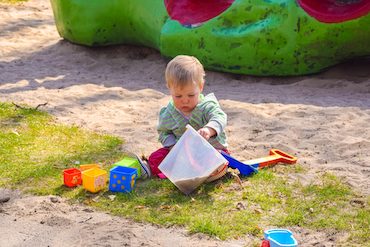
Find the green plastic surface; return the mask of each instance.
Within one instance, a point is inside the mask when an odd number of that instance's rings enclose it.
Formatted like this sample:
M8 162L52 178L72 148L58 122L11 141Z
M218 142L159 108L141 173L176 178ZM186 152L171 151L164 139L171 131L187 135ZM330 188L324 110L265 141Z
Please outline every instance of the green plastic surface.
M74 43L90 46L102 46L116 44L132 44L148 46L159 50L164 56L173 57L179 54L195 55L203 64L208 69L234 73L266 76L271 75L283 76L288 75L298 75L314 73L345 60L356 57L370 55L370 15L339 23L322 23L310 16L293 0L236 0L229 9L198 27L188 28L169 18L167 11L162 0L51 0L56 24L60 36Z
M116 166L120 166L129 167L137 169L138 178L142 177L141 176L141 166L139 162L136 158L126 157L123 158L123 159L119 161L114 164Z

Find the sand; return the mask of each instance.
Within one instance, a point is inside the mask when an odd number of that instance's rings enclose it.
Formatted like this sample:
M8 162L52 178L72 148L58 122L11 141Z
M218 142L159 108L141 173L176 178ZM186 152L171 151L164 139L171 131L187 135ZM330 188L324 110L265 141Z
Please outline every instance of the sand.
M21 5L0 4L0 101L25 103L33 107L47 103L39 108L53 114L60 123L77 125L87 129L119 136L125 139L127 151L148 155L159 146L155 129L159 109L169 101L163 74L168 59L161 56L158 51L143 47L127 46L117 46L101 48L91 48L75 45L61 39L56 31L50 5L47 0L32 0ZM267 155L270 148L277 148L298 157L298 162L309 172L298 178L287 174L288 179L299 179L304 182L312 182L318 174L328 171L334 173L361 195L370 195L370 59L362 58L336 66L316 75L278 78L244 76L207 71L205 93L214 92L228 116L227 132L232 155L242 161ZM182 228L166 228L133 222L89 209L83 206L69 205L60 198L40 197L23 195L13 191L0 190L2 194L11 194L11 200L0 205L0 246L76 246L80 245L133 246L173 246L173 242L180 246L245 246L252 238L248 236L239 240L224 242L201 235L190 235ZM343 235L333 232L314 232L297 227L292 229L299 242L309 247L315 244L332 247Z

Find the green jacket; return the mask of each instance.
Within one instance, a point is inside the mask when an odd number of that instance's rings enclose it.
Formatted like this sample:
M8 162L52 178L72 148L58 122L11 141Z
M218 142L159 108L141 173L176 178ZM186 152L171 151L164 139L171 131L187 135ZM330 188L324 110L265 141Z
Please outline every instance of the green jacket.
M193 111L189 118L186 117L175 108L172 99L167 106L162 108L159 114L159 123L157 128L159 135L159 140L164 147L169 147L175 144L186 130L186 125L190 124L196 131L205 126L213 128L217 134L208 140L211 145L217 149L223 149L227 148L227 143L225 131L225 127L227 123L227 115L221 108L216 98L213 93L212 93L205 96L201 94L200 97L200 101Z

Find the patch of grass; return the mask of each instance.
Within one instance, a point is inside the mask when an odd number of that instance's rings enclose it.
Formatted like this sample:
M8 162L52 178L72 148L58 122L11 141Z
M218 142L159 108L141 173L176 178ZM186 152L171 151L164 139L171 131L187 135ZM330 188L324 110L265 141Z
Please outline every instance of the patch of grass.
M9 104L0 103L0 186L21 189L37 194L51 194L58 195L99 208L113 214L132 218L138 221L149 222L165 226L178 225L187 227L192 232L200 232L223 239L242 237L247 234L262 238L262 230L271 227L285 227L298 226L323 231L335 230L349 233L349 238L345 240L347 245L362 245L368 240L370 224L369 196L365 199L357 195L334 175L327 173L317 177L314 184L305 185L298 180L288 180L286 174L304 174L305 170L299 164L290 166L280 165L274 168L261 170L255 175L243 179L243 186L239 185L233 177L229 176L209 184L204 184L194 193L186 197L168 180L151 179L147 180L138 180L134 191L130 193L113 193L106 190L96 194L87 193L82 187L74 188L66 188L63 184L61 172L65 168L74 166L75 160L84 163L101 163L107 171L112 164L124 156L119 150L122 141L114 137L88 132L73 126L69 127L57 124L46 113L28 109L19 109ZM111 194L116 197L111 201Z
M53 119L46 113L26 108L21 109L5 103L0 103L0 186L13 188L24 187L38 194L49 194L55 192L56 188L62 186L62 181L60 176L63 170L69 167L73 167L75 162L86 163L99 163L106 166L123 155L119 152L119 147L122 142L119 138L106 135L102 135L82 130L75 126L70 127L54 123Z
M186 225L191 232L201 232L224 239L241 237L247 234L251 234L258 237L262 237L262 230L269 226L284 227L299 226L316 230L334 230L350 232L351 236L346 243L360 244L366 242L369 230L369 207L360 208L352 206L350 202L355 196L348 187L344 185L334 176L328 173L317 178L318 184L304 186L298 181L293 183L269 170L262 170L257 174L248 178L243 178L244 184L243 188L239 187L232 178L225 178L217 182L201 186L197 192L190 196L185 196L180 192L168 181L154 180L140 181L134 192L127 194L118 194L114 201L110 201L107 197L113 193L107 192L103 193L101 198L97 203L89 199L88 203L118 215L127 215L139 221L144 221L167 226L174 225ZM291 166L284 169L292 172L298 168Z
M0 3L8 3L13 4L26 2L29 0L0 0Z

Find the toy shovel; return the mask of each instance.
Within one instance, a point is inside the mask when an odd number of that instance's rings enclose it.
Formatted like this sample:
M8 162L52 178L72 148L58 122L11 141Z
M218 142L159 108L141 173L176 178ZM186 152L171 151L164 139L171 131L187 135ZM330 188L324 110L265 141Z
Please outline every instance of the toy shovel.
M277 149L271 149L270 152L269 156L267 156L260 158L249 160L244 162L244 163L239 161L227 154L223 152L222 153L223 156L229 161L229 165L230 167L235 169L235 168L239 170L241 175L247 176L258 171L258 168L261 168L273 165L280 162L285 163L292 164L296 163L297 159L297 158L282 151Z

